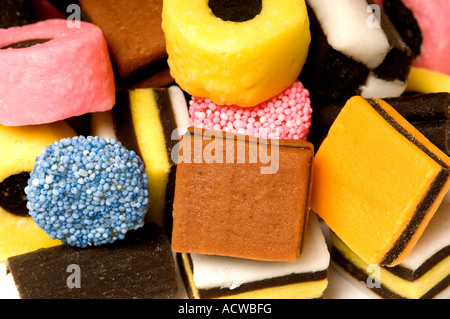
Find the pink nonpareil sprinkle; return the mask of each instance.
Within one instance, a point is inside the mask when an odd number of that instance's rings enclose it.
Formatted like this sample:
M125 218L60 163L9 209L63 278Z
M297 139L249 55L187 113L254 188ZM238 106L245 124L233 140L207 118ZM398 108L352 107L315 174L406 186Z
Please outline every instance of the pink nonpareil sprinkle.
M310 132L312 110L309 97L309 91L304 87L300 81L296 80L293 84L279 95L256 106L249 108L245 108L234 105L229 105L223 106L214 104L211 100L199 97L193 97L189 102L189 110L191 125L202 128L219 131L224 131L249 135L259 138L280 139L297 139L306 140Z

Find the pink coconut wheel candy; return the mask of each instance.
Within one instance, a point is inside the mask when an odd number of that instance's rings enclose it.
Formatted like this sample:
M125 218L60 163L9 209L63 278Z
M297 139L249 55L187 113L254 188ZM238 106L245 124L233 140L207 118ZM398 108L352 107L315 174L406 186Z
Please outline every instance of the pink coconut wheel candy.
M296 80L291 86L278 95L256 106L250 108L233 105L217 105L208 99L193 96L189 102L189 110L191 125L201 128L218 131L222 131L236 133L253 136L258 138L275 139L289 139L306 140L309 134L311 123L312 110L309 96L309 92L300 81Z
M92 112L108 111L115 105L115 89L114 76L106 42L102 32L98 27L90 23L79 21L79 25L69 23L63 19L51 19L32 24L0 30L0 124L7 126L16 126L49 123Z

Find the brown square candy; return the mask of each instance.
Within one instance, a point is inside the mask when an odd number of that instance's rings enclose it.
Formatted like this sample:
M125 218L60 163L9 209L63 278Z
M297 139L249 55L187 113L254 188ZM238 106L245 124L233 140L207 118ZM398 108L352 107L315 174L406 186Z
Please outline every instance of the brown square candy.
M178 252L218 255L269 261L295 261L300 257L309 204L311 180L311 168L314 151L313 146L309 142L297 140L273 140L259 139L244 135L205 130L191 127L183 137L179 144L173 212L172 250Z
M174 81L168 71L166 47L164 33L161 25L163 0L129 0L125 1L107 0L79 0L83 16L85 20L97 25L103 31L120 84L126 88L136 85L143 87L142 81L147 80L156 87L163 86Z
M168 240L163 231L155 223L148 223L139 229L128 232L124 240L102 246L87 248L76 248L64 245L41 249L33 252L11 257L7 261L7 271L11 273L20 297L24 299L152 299L173 298L177 291L177 282L174 261Z

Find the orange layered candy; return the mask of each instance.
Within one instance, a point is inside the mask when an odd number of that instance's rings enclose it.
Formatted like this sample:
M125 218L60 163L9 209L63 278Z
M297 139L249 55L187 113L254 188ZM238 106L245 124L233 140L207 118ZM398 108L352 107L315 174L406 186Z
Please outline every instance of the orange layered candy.
M172 249L177 252L227 256L259 260L276 261L294 261L298 259L301 252L309 206L312 161L314 152L312 144L301 140L273 140L259 139L245 135L191 128L180 142L181 148L177 166L173 215Z
M346 104L330 129L328 135L317 152L313 167L313 190L311 200L311 208L321 216L334 233L362 259L368 263L389 266L397 265L407 256L423 232L450 187L450 158L430 142L390 106L384 100L353 97Z

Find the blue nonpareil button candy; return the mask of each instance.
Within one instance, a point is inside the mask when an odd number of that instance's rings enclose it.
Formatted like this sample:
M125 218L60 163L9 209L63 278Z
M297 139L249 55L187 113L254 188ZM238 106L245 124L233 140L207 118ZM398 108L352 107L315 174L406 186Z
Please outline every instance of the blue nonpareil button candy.
M37 158L25 191L28 201L27 205L30 215L35 221L51 238L60 240L68 245L77 247L96 246L113 242L118 239L123 239L126 231L142 227L149 203L148 182L143 163L135 153L124 148L121 143L113 139L79 136L55 142L44 149L41 156Z

